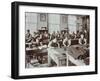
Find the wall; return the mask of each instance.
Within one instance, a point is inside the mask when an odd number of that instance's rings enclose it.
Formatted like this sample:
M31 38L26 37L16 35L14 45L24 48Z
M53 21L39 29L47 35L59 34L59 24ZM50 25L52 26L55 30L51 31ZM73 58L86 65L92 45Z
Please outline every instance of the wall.
M38 20L37 24L38 30L41 30L42 27L47 27L47 14L42 14L44 13L40 14L42 13L38 13ZM40 15L44 15L46 17L42 17L44 18L43 21Z
M68 15L66 15L64 14L63 16L63 13L60 17L60 23L61 25L60 26L61 28L59 29L64 30L68 27Z
M25 21L26 19L25 23L26 27L25 26L26 30L30 30L31 35L32 34L34 34L32 33L37 31L37 21L38 19L37 18L38 14L36 13L32 13L26 12L25 15Z
M82 20L83 20L81 16L79 16L78 15L77 20L76 24L77 22L76 26L77 26L76 30L82 31L81 30L83 26L83 24Z
M73 15L68 15L68 26L70 33L76 32L76 27L77 29L76 23L77 17Z
M1 21L0 26L0 56L1 54L0 59L0 81L14 81L14 80L10 78L11 60L11 2L15 0L1 0L0 5L0 23ZM38 2L47 3L51 3L64 4L79 5L95 6L98 6L98 11L99 9L98 13L99 17L98 15L98 22L100 21L100 0L20 0L23 1ZM47 78L31 79L27 79L24 81L53 81L51 80L56 81L99 81L100 79L100 69L99 70L99 74L97 75L89 75L75 76L59 77ZM98 59L99 57L98 61L99 63L100 61L100 50L98 50ZM100 36L97 37L99 37L98 40L98 48L100 48ZM100 23L98 23L98 27L98 31L100 31ZM100 68L100 62L99 64L98 62L98 68ZM100 35L100 32L98 32L98 35ZM19 81L23 81L25 80L21 80Z
M56 31L60 31L60 15L58 14L49 14L48 23L49 27L48 25L49 29L49 33L52 33L53 31L58 32Z
M69 15L55 14L49 14L51 13L48 14L40 13L26 12L25 14L25 18L26 22L25 20L26 30L28 30L29 29L32 35L34 33L32 32L37 32L37 31L42 29L42 27L47 27L47 28L49 31L49 33L53 33L55 30L55 32L63 30L66 30L66 28L69 28L70 33L76 32L76 30L82 29L80 27L82 24L82 19L80 16L77 21L77 16L75 15ZM43 15L43 19L42 17ZM77 24L78 22L78 26Z

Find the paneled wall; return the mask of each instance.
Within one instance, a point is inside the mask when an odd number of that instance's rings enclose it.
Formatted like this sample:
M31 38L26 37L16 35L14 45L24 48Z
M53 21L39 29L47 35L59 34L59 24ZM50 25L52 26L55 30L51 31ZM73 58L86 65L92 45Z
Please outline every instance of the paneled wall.
M83 27L88 29L89 31L90 27L90 17L88 16L84 16L82 21L83 23Z
M47 27L47 14L43 13L38 13L38 17L37 15L38 20L37 24L38 28L38 30L41 30L42 27Z
M82 20L82 16L77 16L76 27L76 32L77 30L81 31L83 26Z
M35 33L37 30L37 15L39 14L35 13L27 13L26 11L25 15L25 19L26 17L25 22L25 24L26 28L25 26L26 30L29 29L32 35L34 31Z
M66 30L64 29L68 28L68 15L60 15L60 30Z
M55 31L55 32L60 31L60 15L58 14L49 14L48 17L48 21L49 33L51 33Z
M68 15L68 24L69 32L71 33L76 32L76 27L77 23L76 25L77 17L73 15Z
M81 30L83 25L82 26L83 23L83 19L82 18L84 17L80 16L70 15L66 15L60 14L62 15L58 14L53 14L39 13L34 13L26 12L25 15L26 19L25 22L26 26L25 24L26 28L27 29L25 30L30 29L31 34L33 34L33 32L38 32L36 31L41 30L42 27L47 27L47 28L49 32L50 33L54 32L55 30L55 32L59 31L64 30L67 28L68 28L70 33L76 32L78 29L80 31ZM86 21L85 19L84 23L85 22L90 21L88 20Z

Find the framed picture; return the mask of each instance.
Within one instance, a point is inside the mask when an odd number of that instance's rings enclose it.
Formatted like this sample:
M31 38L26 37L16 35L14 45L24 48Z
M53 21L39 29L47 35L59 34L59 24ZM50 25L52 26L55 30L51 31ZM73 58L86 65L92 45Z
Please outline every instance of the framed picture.
M40 16L40 21L46 21L46 14L41 13Z
M65 76L80 75L97 74L97 44L97 15L97 7L95 6L89 6L71 5L42 3L21 2L12 2L12 49L11 66L12 64L11 71L11 77L15 79L35 78L50 77ZM38 26L47 28L49 28L44 30L38 29ZM47 22L43 22L41 21L45 21L45 18Z

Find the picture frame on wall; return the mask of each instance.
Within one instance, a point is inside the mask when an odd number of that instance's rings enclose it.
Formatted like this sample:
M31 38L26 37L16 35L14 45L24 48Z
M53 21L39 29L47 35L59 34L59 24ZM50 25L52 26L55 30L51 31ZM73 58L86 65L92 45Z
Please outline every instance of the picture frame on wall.
M11 42L12 49L11 50L11 78L16 79L36 78L51 77L67 76L80 75L96 74L98 73L97 64L97 44L98 46L97 39L97 14L98 8L95 6L72 5L58 4L43 3L23 2L18 2L16 1L11 3L11 16L12 14L11 21L12 25L11 29L12 33ZM39 30L38 26L39 27L41 28Z
M46 14L42 13L40 15L40 21L46 21Z

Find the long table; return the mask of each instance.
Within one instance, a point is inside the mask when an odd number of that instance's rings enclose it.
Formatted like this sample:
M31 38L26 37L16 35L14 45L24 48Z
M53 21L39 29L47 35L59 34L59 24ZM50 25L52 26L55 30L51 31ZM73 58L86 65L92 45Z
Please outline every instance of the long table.
M35 56L39 61L39 57L42 61L43 60L43 56L46 55L47 55L47 49L40 49L36 47L32 48L26 48L26 57L32 57ZM31 58L29 58L29 59L30 59Z
M58 48L48 48L48 65L51 66L51 62L52 60L58 65L56 66L61 66L65 65L66 61L66 54L65 56L66 52L64 49Z
M71 46L65 49L66 48L48 48L48 65L51 66L51 61L53 60L57 65L58 66L64 66L62 65L67 66L69 66L69 61L76 65L76 66L85 65L84 61L82 60L77 59L77 58L79 55L83 55L84 53L84 49L86 49L86 47L85 46L73 45L75 46Z
M85 65L87 65L83 62L85 61L83 60L76 59L81 55L84 55L87 49L88 50L90 49L86 47L88 46L86 45L72 45L74 46L70 46L67 50L66 53L67 51L66 55L67 53L67 59L69 60L68 63L70 61L74 64L78 66Z

